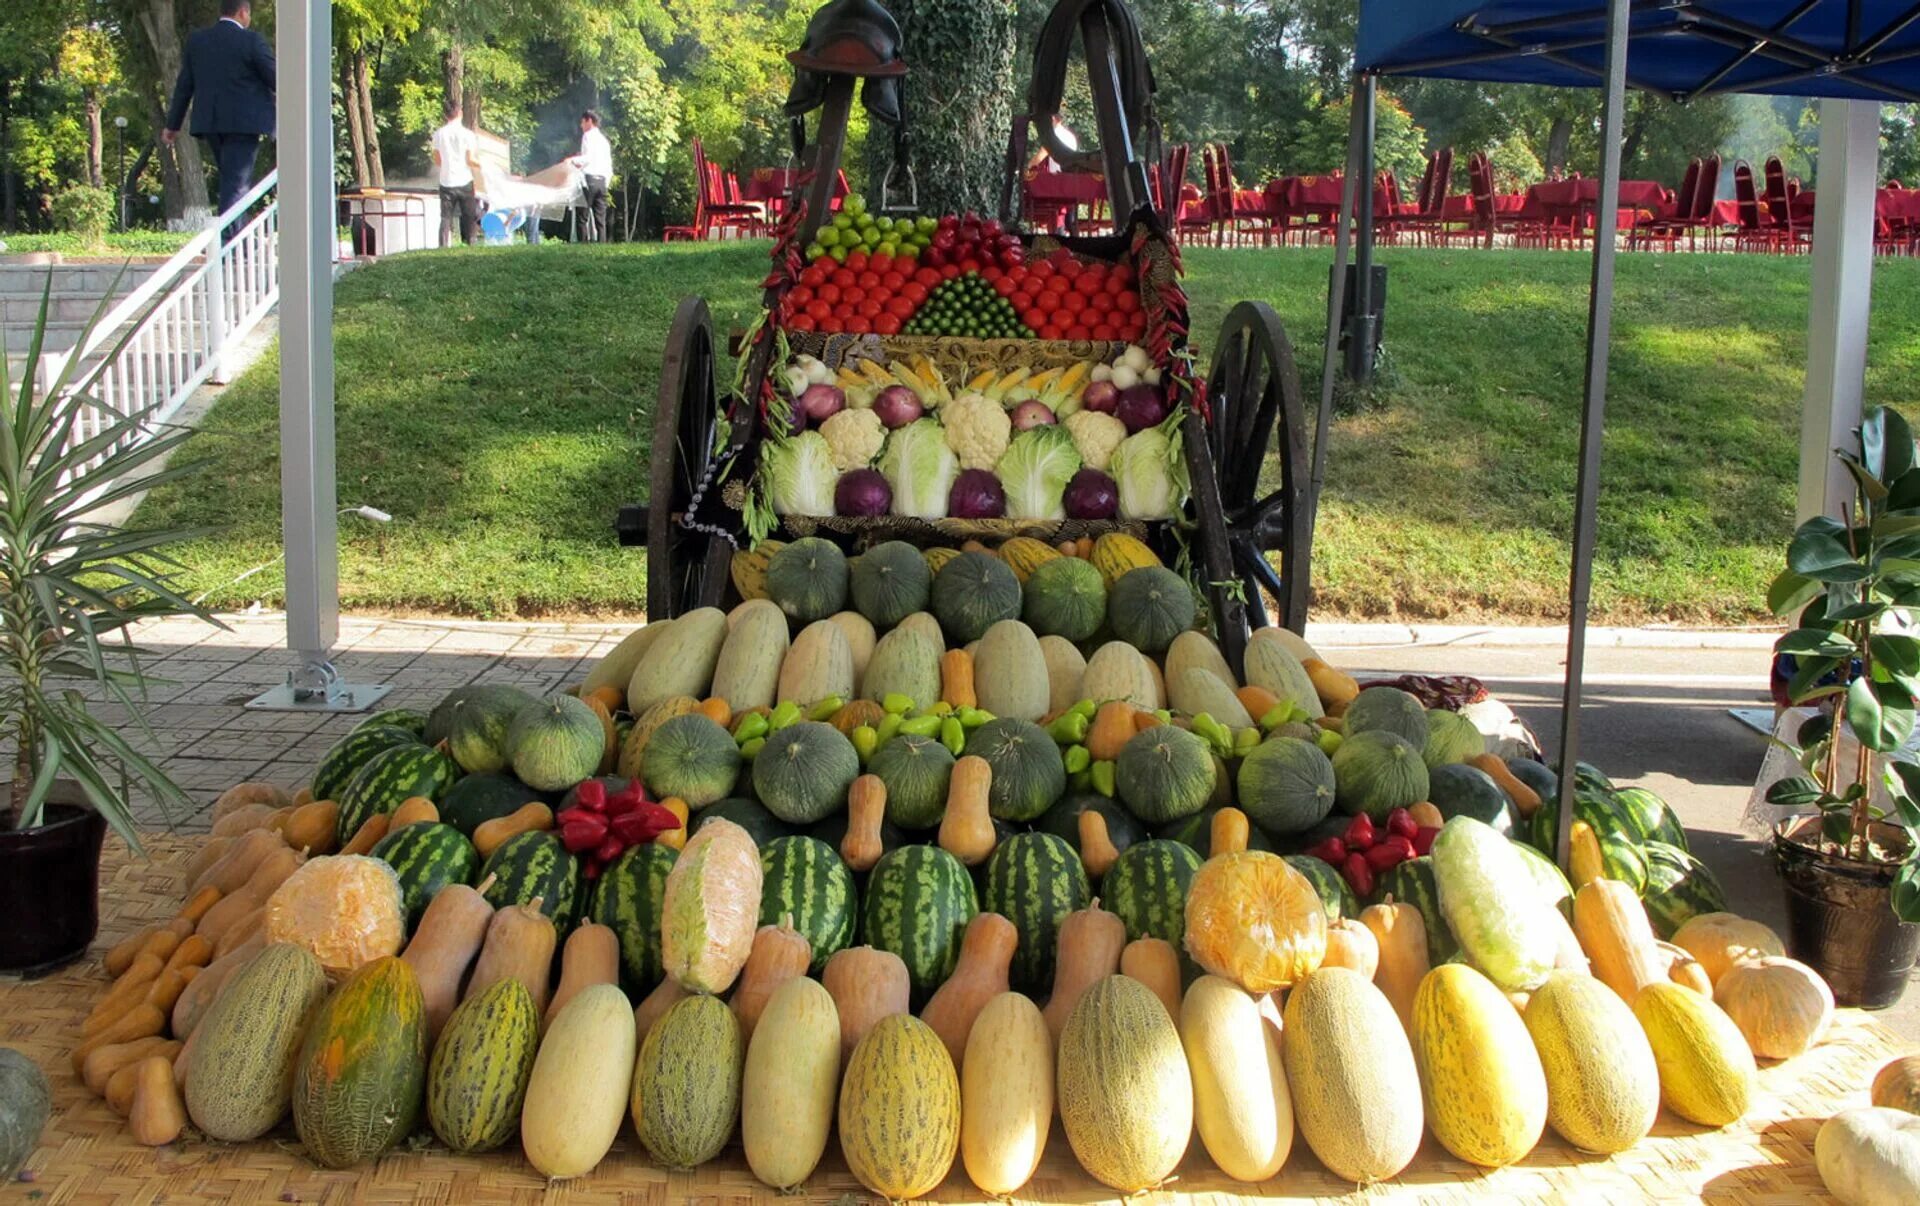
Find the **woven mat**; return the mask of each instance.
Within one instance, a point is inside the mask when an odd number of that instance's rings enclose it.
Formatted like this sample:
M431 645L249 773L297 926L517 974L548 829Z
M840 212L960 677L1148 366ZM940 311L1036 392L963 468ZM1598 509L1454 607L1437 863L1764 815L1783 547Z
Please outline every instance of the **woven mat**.
M736 1147L694 1173L668 1173L651 1166L629 1130L594 1175L549 1193L515 1148L477 1157L456 1157L427 1140L360 1170L330 1173L307 1162L289 1126L269 1140L235 1146L190 1138L167 1148L147 1149L130 1141L122 1121L78 1084L67 1058L79 1023L105 982L93 958L37 983L0 982L0 1043L19 1048L45 1068L54 1088L55 1114L28 1166L34 1184L0 1187L0 1204L32 1200L59 1203L228 1201L494 1203L550 1201L589 1203L839 1203L872 1200L847 1172L834 1146L802 1195L781 1196L754 1181ZM1858 1011L1845 1010L1822 1045L1796 1060L1762 1070L1757 1097L1746 1121L1711 1133L1663 1115L1652 1136L1624 1155L1604 1160L1574 1153L1551 1132L1522 1165L1487 1174L1449 1158L1430 1138L1415 1163L1391 1183L1372 1188L1364 1197L1392 1201L1596 1202L1710 1200L1744 1203L1799 1202L1825 1197L1811 1154L1819 1122L1845 1106L1864 1105L1870 1076L1903 1045L1883 1027ZM160 836L151 843L153 862L130 860L110 841L101 893L104 915L98 950L178 907L188 840ZM1275 1181L1259 1186L1239 1186L1214 1170L1196 1141L1173 1187L1151 1199L1225 1202L1242 1198L1341 1196L1353 1188L1327 1174L1298 1139L1287 1166ZM1019 1200L1066 1203L1110 1201L1115 1197L1079 1170L1057 1126L1044 1164ZM981 1201L958 1165L932 1201Z

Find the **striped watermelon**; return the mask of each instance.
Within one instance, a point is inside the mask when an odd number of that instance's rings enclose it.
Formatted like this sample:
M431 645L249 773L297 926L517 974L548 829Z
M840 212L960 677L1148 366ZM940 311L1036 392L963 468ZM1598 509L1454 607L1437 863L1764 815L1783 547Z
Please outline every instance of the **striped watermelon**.
M1641 847L1628 833L1601 833L1598 840L1603 862L1603 870L1606 877L1626 883L1638 896L1647 890L1649 875L1648 859Z
M1188 845L1164 839L1155 839L1133 845L1121 853L1102 879L1100 895L1105 908L1118 915L1125 924L1129 941L1149 936L1163 939L1182 952L1187 891L1202 859Z
M1329 922L1345 918L1357 918L1361 907L1357 898L1341 873L1319 857L1296 854L1284 856L1286 862L1304 875L1312 884L1321 902Z
M570 932L579 913L583 895L579 863L552 831L530 831L507 839L486 861L480 872L480 880L493 875L494 882L483 895L496 908L527 904L536 898L542 899L541 911L552 919L561 938Z
M948 978L956 964L963 932L979 909L974 884L965 867L953 855L936 846L910 844L884 854L871 870L861 904L861 933L866 944L896 954L906 964L914 992L921 1001Z
M1010 919L1019 935L1009 974L1013 991L1043 995L1053 982L1059 924L1069 913L1086 907L1092 894L1079 854L1068 841L1050 833L1031 832L1012 835L998 845L985 865L981 907Z
M371 713L354 726L349 735L376 727L396 727L408 731L417 740L423 739L427 722L427 716L413 709L393 708Z
M759 848L763 874L759 921L763 925L779 925L785 918L809 942L812 953L811 972L818 975L829 957L852 943L857 912L857 894L852 874L832 848L820 840L801 835L779 837Z
M1638 787L1618 788L1613 794L1614 802L1634 835L1640 842L1659 841L1687 851L1688 845L1684 829L1666 801L1648 789Z
M1634 837L1635 831L1611 793L1582 785L1575 793L1574 819L1586 821L1598 838L1611 833ZM1545 799L1530 819L1530 827L1526 832L1529 842L1550 859L1556 856L1558 801L1556 797Z
M437 801L460 776L459 768L446 754L415 742L378 752L359 769L338 795L337 836L344 846L363 824L374 816L391 813L408 798L418 796Z
M519 688L501 684L473 684L453 689L429 713L420 739L429 744L438 744L451 736L455 712L460 705L469 700L484 701L509 701L517 699L524 703L528 694Z
M530 993L518 978L506 977L458 1006L434 1046L427 1076L426 1100L428 1119L436 1135L456 1153L484 1152L498 1147L517 1134L522 1103L536 1053L540 1016Z
M589 913L591 920L613 930L620 942L622 982L631 996L641 997L657 986L664 975L661 946L661 912L667 875L677 859L678 850L657 842L629 848L602 872L594 886Z
M1647 886L1641 901L1659 938L1669 940L1682 923L1699 914L1728 911L1728 904L1723 888L1708 866L1685 849L1660 841L1648 841L1643 848L1648 869Z
M418 735L396 726L379 726L371 728L358 727L326 750L309 784L315 800L339 799L339 794L358 771L376 755L390 749L420 744Z
M1413 905L1421 914L1426 934L1430 965L1437 967L1453 958L1460 949L1440 909L1431 856L1422 856L1401 863L1385 872L1376 882L1375 899L1382 901L1388 899Z
M388 863L400 884L410 932L416 926L430 901L443 888L452 884L470 884L480 859L469 839L452 826L444 823L416 823L388 833L372 848L371 855Z

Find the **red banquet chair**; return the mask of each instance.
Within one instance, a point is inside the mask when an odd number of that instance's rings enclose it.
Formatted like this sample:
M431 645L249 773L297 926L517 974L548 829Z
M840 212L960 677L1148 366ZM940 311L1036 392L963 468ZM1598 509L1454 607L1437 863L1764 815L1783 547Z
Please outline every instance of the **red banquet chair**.
M1788 181L1781 160L1776 156L1770 156L1764 166L1765 204L1773 225L1775 250L1784 253L1796 253L1810 249L1811 231L1809 226L1794 215L1793 199L1798 190L1797 184Z
M712 237L716 231L733 230L751 233L764 228L765 216L761 205L730 200L726 192L726 185L717 167L707 160L701 140L697 137L692 140L695 182L695 213L692 225L668 226L663 233L663 241L704 241Z
M1733 236L1734 248L1741 251L1778 251L1778 245L1767 210L1761 205L1750 164L1743 160L1736 162L1734 173L1736 212L1738 220Z
M1629 231L1628 247L1651 248L1656 242L1664 244L1668 251L1675 250L1680 237L1687 233L1696 210L1697 194L1703 169L1703 159L1695 157L1690 160L1675 198L1673 211L1668 214L1652 216L1636 223Z

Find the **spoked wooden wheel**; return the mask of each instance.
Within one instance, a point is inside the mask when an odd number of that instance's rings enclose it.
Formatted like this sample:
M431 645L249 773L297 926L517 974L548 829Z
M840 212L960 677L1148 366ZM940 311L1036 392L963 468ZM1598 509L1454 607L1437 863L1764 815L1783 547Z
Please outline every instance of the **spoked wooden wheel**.
M1309 598L1312 528L1309 499L1307 430L1293 348L1276 313L1265 303L1248 301L1235 306L1225 320L1209 374L1207 442L1216 469L1232 576L1244 588L1247 620L1256 628L1269 622L1262 593L1272 596L1282 624L1298 632L1304 628ZM1261 480L1270 446L1278 462L1277 482ZM1278 571L1266 556L1280 553Z
M713 330L705 301L696 296L682 299L672 324L664 354L650 455L651 485L647 515L648 582L647 612L650 620L670 618L697 607L718 605L727 582L730 545L722 538L684 526L681 519L690 511L713 463L718 415Z

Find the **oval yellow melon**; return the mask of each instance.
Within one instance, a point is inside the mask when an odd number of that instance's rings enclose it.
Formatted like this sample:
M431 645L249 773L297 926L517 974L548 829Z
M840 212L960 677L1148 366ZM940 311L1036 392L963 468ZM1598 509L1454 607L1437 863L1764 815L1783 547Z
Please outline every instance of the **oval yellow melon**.
M1012 1195L1030 1180L1044 1153L1054 1108L1054 1067L1052 1035L1038 1006L1022 994L1007 992L992 997L977 1015L967 1040L961 1071L961 1156L969 1178L985 1193L998 1196Z
M1645 1034L1630 1009L1603 982L1577 971L1555 970L1529 1000L1522 1017L1541 1063L1548 1090L1548 1124L1572 1145L1582 1151L1610 1154L1629 1149L1649 1132L1657 1116L1660 1099L1659 1072Z
M523 1149L530 1164L552 1181L590 1174L609 1150L628 1112L629 1090L635 1063L637 1044L632 1008L617 984L596 984L583 989L556 1015L539 1046L522 1105L521 1130Z
M1755 1062L1744 1035L1728 1015L1710 999L1672 982L1647 985L1636 998L1632 1009L1647 1035L1659 1072L1662 1104L1683 1118L1708 1127L1723 1127L1744 1115L1751 1098L1756 1072Z
M1411 1048L1388 999L1366 977L1343 967L1322 967L1292 989L1285 1006L1282 1039L1283 1062L1299 1132L1326 1167L1341 1179L1363 1184L1388 1179L1406 1167L1418 1150L1424 1126L1419 1077Z
M1294 1129L1292 1107L1276 1033L1263 1019L1257 1000L1226 979L1209 975L1198 978L1187 991L1180 1010L1180 1033L1193 1080L1195 1122L1204 1146L1216 1165L1230 1177L1245 1182L1261 1182L1276 1176L1290 1152Z
M1421 1082L1428 1125L1445 1148L1468 1163L1496 1168L1524 1157L1538 1141L1548 1118L1548 1085L1525 1025L1503 993L1480 973L1463 964L1447 964L1430 971L1420 984L1413 1005L1411 1039Z
M912 1199L933 1191L945 1177L958 1150L961 1106L959 1081L944 1043L929 1025L907 1014L892 1014L876 1022L854 1050L845 1069L838 1107L839 1140L849 1169L864 1186L887 1199Z
M1113 974L1088 987L1069 1015L1060 1040L1057 1069L1058 1107L1071 1147L1082 1166L1099 1181L1127 1194L1162 1184L1171 1175L1186 1151L1193 1125L1193 1087L1178 1033L1158 997L1139 980Z
M784 983L770 998L749 1041L742 1082L741 1139L749 1167L763 1183L782 1190L804 1183L822 1156L832 1128L839 1078L840 1022L831 994L818 982L801 975Z

